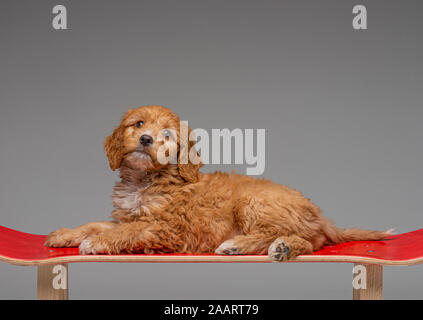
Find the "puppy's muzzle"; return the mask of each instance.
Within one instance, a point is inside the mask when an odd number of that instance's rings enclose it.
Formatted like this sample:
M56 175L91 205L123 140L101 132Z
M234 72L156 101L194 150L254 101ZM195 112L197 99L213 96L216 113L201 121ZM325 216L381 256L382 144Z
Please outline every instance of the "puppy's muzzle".
M141 145L146 147L151 145L152 143L153 145L153 138L149 135L145 135L145 134L140 137L140 143Z

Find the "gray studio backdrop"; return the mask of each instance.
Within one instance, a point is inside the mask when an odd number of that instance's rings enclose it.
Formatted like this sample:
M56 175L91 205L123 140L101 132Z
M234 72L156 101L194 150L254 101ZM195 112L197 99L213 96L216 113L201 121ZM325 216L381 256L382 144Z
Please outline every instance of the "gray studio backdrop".
M321 207L327 216L343 227L354 226L378 229L397 228L398 233L423 228L422 204L423 188L423 106L422 65L423 5L421 1L119 1L40 1L1 0L0 8L0 225L32 233L45 234L55 229L107 218L112 208L110 195L117 175L109 170L102 144L127 108L149 104L163 104L173 109L194 128L266 128L266 168L264 177L299 189ZM352 266L348 264L70 264L70 298L199 299L288 299L292 298L351 299ZM385 268L385 298L423 298L423 266ZM36 298L35 268L13 266L0 262L0 299ZM365 4L368 11L368 30L357 31L352 28L352 7L357 4ZM69 30L52 29L52 7L58 4L67 6ZM245 172L245 166L206 166L203 171L219 170Z

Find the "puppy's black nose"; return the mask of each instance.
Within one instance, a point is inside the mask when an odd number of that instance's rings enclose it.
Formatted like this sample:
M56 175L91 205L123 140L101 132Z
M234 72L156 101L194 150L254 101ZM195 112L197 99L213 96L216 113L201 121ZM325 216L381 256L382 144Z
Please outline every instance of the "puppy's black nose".
M140 144L144 146L148 146L152 144L153 142L153 138L149 135L142 135L140 138Z

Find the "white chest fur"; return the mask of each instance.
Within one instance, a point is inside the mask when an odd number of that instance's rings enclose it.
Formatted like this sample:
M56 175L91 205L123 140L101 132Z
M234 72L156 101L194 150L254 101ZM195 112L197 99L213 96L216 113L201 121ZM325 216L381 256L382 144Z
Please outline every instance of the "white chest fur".
M148 215L152 214L152 210L159 209L167 202L166 196L159 194L152 194L146 191L149 186L143 186L143 187L118 183L115 187L115 191L113 197L113 204L115 208L129 211L133 215L137 216Z

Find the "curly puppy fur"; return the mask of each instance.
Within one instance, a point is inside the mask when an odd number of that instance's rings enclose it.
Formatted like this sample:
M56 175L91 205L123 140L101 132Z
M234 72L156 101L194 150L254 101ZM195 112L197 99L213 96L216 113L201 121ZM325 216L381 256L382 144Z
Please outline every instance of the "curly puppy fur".
M283 185L242 175L217 172L210 174L198 173L202 164L182 164L181 157L188 152L196 152L193 148L194 141L185 146L181 137L179 116L163 106L145 106L127 111L119 125L104 143L111 169L120 171L121 181L115 184L113 198L114 210L112 214L113 221L92 222L73 229L60 229L48 235L45 245L52 247L79 247L81 254L160 253L174 253L261 254L267 253L271 259L278 261L293 260L297 255L308 254L324 245L356 240L379 240L387 237L390 232L372 231L356 229L340 229L321 214L321 210L299 192ZM146 135L157 138L164 129L173 129L177 137L172 136L177 150L178 161L163 165L157 160L157 152L164 141L155 138L151 144L146 146L141 143L141 136Z

